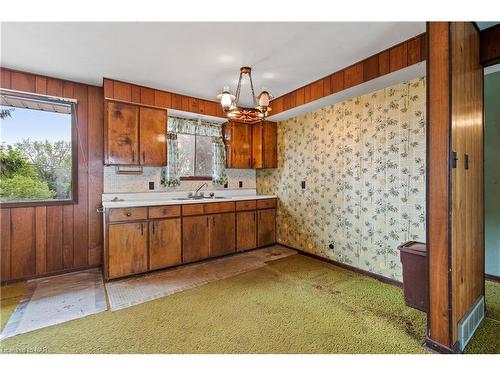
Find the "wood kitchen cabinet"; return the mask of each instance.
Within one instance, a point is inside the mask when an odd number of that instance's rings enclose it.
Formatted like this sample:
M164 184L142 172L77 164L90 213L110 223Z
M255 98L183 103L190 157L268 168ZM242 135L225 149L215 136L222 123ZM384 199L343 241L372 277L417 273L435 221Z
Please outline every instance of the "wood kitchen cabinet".
M237 212L236 215L236 251L243 251L255 248L257 247L257 224L256 213L255 209L251 211Z
M257 241L257 245L258 247L275 244L276 240L276 224L275 226L276 218L276 208L269 208L267 209L261 209L257 211L258 219L257 217L258 222L257 226L258 230Z
M182 226L183 238L182 242L183 250L183 262L190 262L207 258L209 257L210 238L209 215L197 216L183 217L182 222Z
M276 122L264 121L261 123L252 125L252 168L258 169L265 168L277 168L277 126Z
M181 226L181 218L172 218L168 219L153 220L149 222L149 270L155 270L165 268L170 266L177 265L182 263Z
M230 122L223 125L223 133L226 150L226 166L230 168L247 169L252 168L252 125L235 122Z
M166 110L107 100L105 103L105 112L106 110L104 131L105 139L105 164L110 165L128 165L161 166L166 164L167 160L166 131L167 133L167 114Z
M139 106L117 102L106 102L105 129L105 164L124 165L139 165Z
M115 278L148 271L148 233L147 222L132 222L130 223L110 224L108 230L108 262L107 266L108 272L108 278Z
M227 168L237 168L246 169L253 168L257 169L266 168L273 168L277 167L277 124L273 122L266 121L256 124L248 124L235 122L231 122L224 124L223 129L224 141L226 149L226 164Z
M224 255L235 252L235 215L234 211L229 213L223 213L210 215L211 224L210 233L210 248L209 253L211 257Z
M145 107L141 107L139 112L140 146L140 165L157 166L162 166L166 164L167 158L166 136L167 128L167 112L164 110Z

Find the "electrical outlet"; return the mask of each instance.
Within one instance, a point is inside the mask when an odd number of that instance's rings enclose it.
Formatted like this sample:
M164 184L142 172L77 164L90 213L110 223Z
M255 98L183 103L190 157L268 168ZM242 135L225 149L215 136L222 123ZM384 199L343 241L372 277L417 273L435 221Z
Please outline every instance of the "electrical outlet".
M243 188L243 181L239 181L239 188Z
M149 184L149 190L153 190L155 189L154 185L154 181L150 181Z
M301 187L302 189L306 189L306 182L305 181L301 181Z
M228 188L228 184L227 182L224 184L224 188L228 189L226 188Z

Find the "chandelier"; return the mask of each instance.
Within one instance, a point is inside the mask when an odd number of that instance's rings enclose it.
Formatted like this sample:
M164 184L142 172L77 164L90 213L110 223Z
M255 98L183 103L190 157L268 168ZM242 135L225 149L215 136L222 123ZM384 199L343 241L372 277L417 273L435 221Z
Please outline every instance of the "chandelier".
M229 120L247 123L250 124L254 124L264 120L271 110L269 104L272 97L268 92L264 90L257 96L255 96L251 74L251 67L241 67L236 91L236 95L232 95L229 91L229 87L225 86L222 93L217 96L217 98L220 102L224 112ZM240 99L241 85L242 79L244 75L249 75L251 94L253 101L253 107L244 107L239 104Z

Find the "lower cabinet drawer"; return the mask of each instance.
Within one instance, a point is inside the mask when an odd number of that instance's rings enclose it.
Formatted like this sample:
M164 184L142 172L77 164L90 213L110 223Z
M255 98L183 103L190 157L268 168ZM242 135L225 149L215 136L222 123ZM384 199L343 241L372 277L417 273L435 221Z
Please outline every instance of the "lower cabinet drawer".
M148 212L149 210L149 218L152 219L156 218L160 218L179 217L181 214L181 210L180 205L173 205L171 206L165 206L149 207Z
M271 208L276 208L276 199L274 198L270 198L272 199L265 199L257 200L257 207L258 209Z
M236 201L236 211L242 211L255 210L256 208L256 201L254 200L250 200L246 201Z
M109 210L109 222L124 221L139 220L143 220L147 219L147 207L135 207L133 208L113 208Z

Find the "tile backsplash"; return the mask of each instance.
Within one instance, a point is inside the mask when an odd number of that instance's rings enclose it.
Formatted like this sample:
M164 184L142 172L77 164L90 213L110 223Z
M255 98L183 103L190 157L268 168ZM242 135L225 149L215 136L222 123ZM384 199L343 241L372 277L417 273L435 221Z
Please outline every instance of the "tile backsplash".
M116 174L116 167L107 165L104 169L104 193L146 192L151 191L190 191L195 189L204 181L181 181L181 186L174 188L169 188L165 187L160 184L161 176L161 167L144 167L141 175L124 175ZM228 179L228 189L238 189L240 180L244 189L256 189L256 169L227 169L226 172ZM224 189L221 187L216 187L209 181L205 181L208 183L211 190L218 189ZM154 190L149 190L149 182L154 182Z

